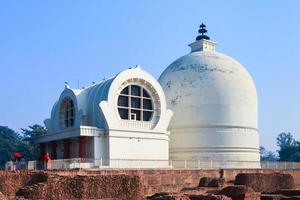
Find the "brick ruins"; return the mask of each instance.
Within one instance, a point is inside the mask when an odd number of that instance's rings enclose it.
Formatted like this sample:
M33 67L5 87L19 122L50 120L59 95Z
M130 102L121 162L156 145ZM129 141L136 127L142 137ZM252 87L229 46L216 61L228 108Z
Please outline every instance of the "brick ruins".
M293 199L300 199L300 188L300 170L239 170L235 169L229 170L172 169L142 170L114 169L92 170L78 170L52 171L0 171L0 200L5 199L82 199L125 200L140 200L146 198L150 200L224 200L232 199L234 200L247 199L251 200L262 199L287 199L293 196Z

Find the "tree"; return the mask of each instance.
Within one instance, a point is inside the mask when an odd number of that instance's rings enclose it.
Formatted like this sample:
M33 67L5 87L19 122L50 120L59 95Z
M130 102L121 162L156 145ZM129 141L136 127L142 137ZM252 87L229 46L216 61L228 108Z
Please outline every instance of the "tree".
M300 160L300 141L296 141L293 136L289 131L288 133L282 132L284 133L280 133L277 138L277 145L278 145L280 149L278 151L279 157L280 159L278 160L282 161L299 162Z
M23 153L24 156L26 160L37 160L39 157L39 149L38 145L34 143L34 138L37 136L45 134L47 132L44 126L39 125L35 124L35 125L30 126L26 129L21 129L22 131L21 135L22 137L20 142L19 143L18 150Z
M0 126L0 139L1 137L0 144L0 168L2 168L4 167L6 162L12 158L12 152L16 151L20 137L15 131L9 128L4 126Z
M9 128L4 126L0 126L0 169L4 167L6 162L12 159L12 153L15 152L19 152L23 155L26 160L36 160L39 156L39 150L38 146L34 143L34 137L40 135L45 134L47 130L43 126L35 124L35 125L30 126L26 129L20 129L22 130L21 134L19 134L13 130Z
M262 145L260 148L260 160L263 161L277 161L278 159L277 155L273 152L271 151L267 151Z
M290 147L288 146L293 146L296 142L292 134L289 132L287 133L283 132L279 134L277 138L277 145L281 148Z

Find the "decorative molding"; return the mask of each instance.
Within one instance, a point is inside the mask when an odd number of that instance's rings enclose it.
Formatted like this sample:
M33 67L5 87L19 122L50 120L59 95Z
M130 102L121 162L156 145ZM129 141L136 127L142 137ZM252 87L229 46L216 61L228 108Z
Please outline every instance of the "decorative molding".
M44 135L38 136L35 139L35 143L42 143L59 140L75 137L84 136L88 136L92 137L97 136L101 136L105 134L105 130L104 129L100 129L96 127L82 126L78 127L80 128L69 128L59 131L53 133L49 133Z
M188 129L202 129L219 128L225 128L229 129L227 128L236 129L247 129L257 131L259 131L259 129L255 127L247 126L243 126L229 125L219 124L216 124L212 125L196 125L198 126L188 125L172 126L169 128L171 132L172 131L183 129L185 130Z

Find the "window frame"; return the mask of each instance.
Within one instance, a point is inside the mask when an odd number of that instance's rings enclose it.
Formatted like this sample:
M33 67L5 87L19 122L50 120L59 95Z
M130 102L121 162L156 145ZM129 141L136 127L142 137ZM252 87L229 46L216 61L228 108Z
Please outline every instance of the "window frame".
M75 107L74 101L69 97L65 97L62 101L60 106L59 113L59 123L61 128L64 129L71 127L73 127L75 124L75 120L76 116Z
M149 91L144 87L138 84L134 83L127 85L121 89L117 96L117 108L119 119L124 120L134 121L149 122L153 119L155 111L154 106L154 102L155 102ZM127 118L122 118L122 117L120 113L120 109L126 109L128 113L128 114ZM150 100L151 105L151 109L145 109L144 106L144 100ZM123 106L119 104L121 104L120 98L125 98L123 97L127 97L127 102L128 102L127 106ZM139 89L138 95L132 95L132 86L136 91L136 88L140 88ZM144 116L144 112L146 112L151 113L150 117L145 118ZM132 103L132 99L133 99L137 102L138 106L134 106ZM132 119L132 114L136 115L135 116L134 119ZM139 112L138 114L135 112Z

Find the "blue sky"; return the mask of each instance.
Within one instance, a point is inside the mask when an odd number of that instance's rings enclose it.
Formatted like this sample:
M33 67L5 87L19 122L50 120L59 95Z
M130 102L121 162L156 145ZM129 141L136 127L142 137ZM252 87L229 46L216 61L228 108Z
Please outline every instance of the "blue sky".
M49 117L52 105L59 96L64 87L64 82L68 81L72 87L77 87L77 79L81 87L89 85L93 81L98 81L106 77L112 76L124 69L138 64L157 77L174 60L190 51L187 45L195 39L200 22L206 23L210 38L219 43L218 50L236 59L245 66L254 78L259 96L259 123L261 144L272 151L276 149L276 136L283 131L291 131L298 140L300 136L300 20L300 1L295 0L283 1L268 0L262 1L244 1L240 0L224 1L173 1L148 0L142 1L99 1L63 1L0 1L0 64L1 74L0 83L1 87L0 106L0 125L5 125L17 131L22 128L35 123L42 124L43 120Z

